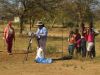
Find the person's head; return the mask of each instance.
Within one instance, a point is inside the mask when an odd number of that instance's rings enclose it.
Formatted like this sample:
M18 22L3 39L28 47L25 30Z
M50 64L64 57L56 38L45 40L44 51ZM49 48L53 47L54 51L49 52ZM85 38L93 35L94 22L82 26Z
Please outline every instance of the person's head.
M69 36L73 36L74 32L72 31L70 31L69 34Z
M93 22L90 22L89 27L89 31L92 31L93 26Z
M10 20L8 23L9 28L10 27L12 27L12 22Z
M39 29L41 29L45 26L44 25L42 21L38 21L36 25L37 25Z
M83 28L85 27L85 26L83 22L81 24L82 29Z
M78 29L75 29L75 32L76 34L80 32L79 31Z
M93 28L93 22L90 22L89 27L89 28Z

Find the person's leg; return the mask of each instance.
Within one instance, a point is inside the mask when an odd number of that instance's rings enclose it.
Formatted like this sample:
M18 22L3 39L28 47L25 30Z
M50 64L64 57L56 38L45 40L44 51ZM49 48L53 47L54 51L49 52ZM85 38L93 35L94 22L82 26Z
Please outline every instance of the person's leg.
M12 40L11 42L8 38L6 41L7 45L7 52L10 53L12 52Z
M91 48L90 54L90 58L93 58L94 56L94 45L92 45Z
M75 50L74 50L76 58L78 56L77 53L78 55L77 50L78 52L77 44L74 45Z
M90 43L88 41L87 52L87 57L90 57Z
M96 56L95 45L94 45L91 51L93 57L95 57Z
M47 53L46 50L46 41L44 41L42 47L43 47L44 57L45 57Z
M9 54L10 46L9 48L9 43L7 41L7 51Z
M9 52L9 44L8 39L6 39L7 49L8 54Z
M81 54L81 47L76 47L76 55L78 58Z
M86 51L86 46L84 46L84 57L86 57L86 55L87 49Z
M82 48L82 57L86 57L86 47L84 45Z
M75 47L75 54L77 58L78 56L78 47Z
M12 42L12 40L9 44L9 52L12 53L12 44L13 46Z
M85 48L81 47L82 55L83 58L84 56L84 49Z
M90 58L92 58L92 49L94 45L93 41L92 43L91 41L89 44L88 50L89 52L88 53Z
M44 53L42 49L43 48L38 48L36 58L34 59L40 58L44 58Z
M81 48L80 46L78 50L80 55L81 55Z
M68 49L69 57L71 54L70 49L71 49L70 45L69 44Z
M44 56L46 51L46 49L45 51L46 47L46 40L42 37L39 41L40 48L44 51Z
M71 51L70 49L71 53L72 58L73 57L74 49L74 45L71 45Z

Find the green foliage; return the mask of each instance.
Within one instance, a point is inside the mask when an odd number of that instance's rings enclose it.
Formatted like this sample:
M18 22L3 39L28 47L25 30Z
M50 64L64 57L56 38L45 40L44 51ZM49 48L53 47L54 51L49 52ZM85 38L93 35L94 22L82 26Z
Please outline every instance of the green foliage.
M21 23L20 27L23 27L23 22L25 23L25 20L27 24L27 20L30 20L29 22L31 22L31 20L30 18L34 18L34 20L41 20L45 22L45 23L49 23L50 24L48 25L53 27L54 23L56 23L58 25L63 23L64 27L71 27L71 28L77 25L73 22L78 22L87 21L85 22L89 21L90 23L91 19L91 16L94 16L93 10L96 9L95 6L95 5L99 4L98 1L99 0L0 0L0 4L3 4L1 5L2 11L6 11L2 13L5 17L6 16L9 14L14 16L18 16L20 17L22 16L21 20L24 21ZM72 21L68 21L66 22L66 20L65 19L70 20ZM65 20L65 22L63 22L64 20ZM23 28L19 28L21 29Z

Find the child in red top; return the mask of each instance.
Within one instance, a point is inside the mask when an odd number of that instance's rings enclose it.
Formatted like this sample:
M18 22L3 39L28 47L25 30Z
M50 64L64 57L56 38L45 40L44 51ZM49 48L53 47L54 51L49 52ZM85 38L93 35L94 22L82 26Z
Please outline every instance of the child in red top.
M71 30L69 36L68 40L69 44L68 48L69 56L71 56L72 58L74 50L75 46L75 38L73 30L72 32Z
M94 33L92 29L90 28L89 27L88 38L87 40L88 44L87 49L88 55L91 59L92 57L92 53L91 52L94 46Z

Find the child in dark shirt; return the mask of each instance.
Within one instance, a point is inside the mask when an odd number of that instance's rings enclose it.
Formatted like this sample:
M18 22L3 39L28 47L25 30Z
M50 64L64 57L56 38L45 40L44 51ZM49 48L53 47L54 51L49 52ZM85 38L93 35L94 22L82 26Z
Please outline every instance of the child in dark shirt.
M80 44L81 40L81 36L79 32L79 29L75 29L75 39L76 43L75 45L76 51L76 55L78 55L76 56L81 55L81 48Z
M81 35L81 45L82 57L86 57L86 50L87 52L86 47L86 40L83 35L82 37Z

